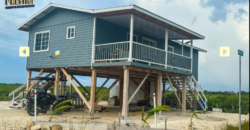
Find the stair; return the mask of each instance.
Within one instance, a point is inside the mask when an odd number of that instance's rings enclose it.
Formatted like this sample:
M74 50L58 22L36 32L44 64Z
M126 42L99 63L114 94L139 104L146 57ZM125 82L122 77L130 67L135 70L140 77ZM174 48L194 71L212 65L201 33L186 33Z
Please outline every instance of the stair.
M202 90L200 86L197 82L193 76L188 76L186 80L186 86L187 84L186 91L186 101L188 106L192 109L196 108L197 107L197 103L196 103L197 101L205 112L207 108L208 108L206 104L207 104L207 99ZM182 87L179 86L182 85L182 81L183 81L182 77L170 77L170 79L173 85L177 90L177 91L181 91L182 93ZM202 101L206 101L205 102L205 107L203 107L203 103ZM199 100L203 100L201 101Z
M27 86L27 83L25 83L23 84L11 92L10 92L8 96L11 97L12 96L13 97L12 100L11 99L9 103L12 103L12 106L8 106L11 108L18 108L23 106L23 100L22 99L17 101L14 101L20 97L22 98L23 96L23 91L18 94L19 95L15 97L15 94L22 89ZM35 83L34 86L36 86L41 82L43 81L39 81ZM52 73L49 74L44 77L49 77Z
M187 79L187 84L190 89L194 95L195 97L195 98L200 105L205 112L208 108L207 105L207 99L202 90L200 86L197 82L193 76L188 76ZM205 106L204 108L202 104L204 103L205 105ZM204 101L206 102L201 102ZM199 100L203 100L201 101Z
M24 107L23 106L23 100L21 99L22 100L12 101L13 102L12 105L9 106L9 108L18 108L16 109Z

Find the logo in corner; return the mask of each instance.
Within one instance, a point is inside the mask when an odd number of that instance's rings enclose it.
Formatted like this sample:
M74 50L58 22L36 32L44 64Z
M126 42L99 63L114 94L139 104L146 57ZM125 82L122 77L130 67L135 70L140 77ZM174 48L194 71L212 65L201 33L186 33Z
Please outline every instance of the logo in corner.
M5 3L6 7L4 8L8 9L11 9L22 8L35 7L35 0L5 0Z

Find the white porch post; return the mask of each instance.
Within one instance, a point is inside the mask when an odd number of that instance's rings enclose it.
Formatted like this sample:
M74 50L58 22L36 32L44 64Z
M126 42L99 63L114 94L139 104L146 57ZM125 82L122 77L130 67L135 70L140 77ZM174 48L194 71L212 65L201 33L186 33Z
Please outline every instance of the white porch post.
M183 55L183 48L184 40L182 38L182 57Z
M95 44L96 30L96 17L94 17L93 26L93 34L92 47L92 52L91 63L91 67L93 63L95 63L94 59L95 57Z
M132 62L132 52L133 46L132 48L133 42L133 30L134 22L134 18L133 14L131 14L130 25L130 38L129 51L129 57L128 61L131 62Z
M192 73L193 59L193 39L191 39L191 44L190 51L191 65L191 73Z
M166 27L165 32L165 49L166 53L165 64L165 68L167 68L167 64L168 52L168 29Z

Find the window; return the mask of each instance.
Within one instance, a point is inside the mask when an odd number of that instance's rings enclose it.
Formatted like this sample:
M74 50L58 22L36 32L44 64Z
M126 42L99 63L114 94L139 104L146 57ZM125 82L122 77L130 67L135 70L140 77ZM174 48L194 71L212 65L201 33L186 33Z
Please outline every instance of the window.
M143 37L142 42L142 43L153 47L157 47L157 42L153 40L146 38Z
M49 47L50 33L49 29L48 31L39 32L35 33L34 49L34 52L44 51L48 51Z
M168 52L174 52L174 47L170 46L168 46Z
M133 41L136 42L138 41L138 39L137 35L133 35ZM130 41L130 33L127 33L127 40Z
M67 30L66 39L71 39L75 38L75 26L69 26L71 27L67 27Z

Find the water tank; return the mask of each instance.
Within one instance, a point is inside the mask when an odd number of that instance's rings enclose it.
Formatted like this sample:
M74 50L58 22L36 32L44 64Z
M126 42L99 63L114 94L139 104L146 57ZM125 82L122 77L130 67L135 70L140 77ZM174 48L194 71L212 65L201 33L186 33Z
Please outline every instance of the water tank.
M118 93L119 85L115 85L110 91L110 93L109 97L118 96Z

